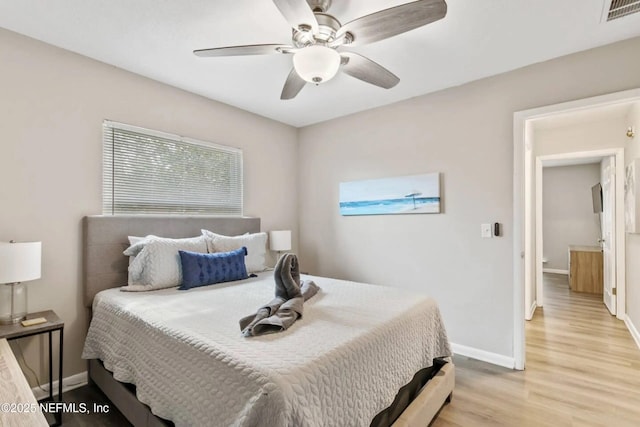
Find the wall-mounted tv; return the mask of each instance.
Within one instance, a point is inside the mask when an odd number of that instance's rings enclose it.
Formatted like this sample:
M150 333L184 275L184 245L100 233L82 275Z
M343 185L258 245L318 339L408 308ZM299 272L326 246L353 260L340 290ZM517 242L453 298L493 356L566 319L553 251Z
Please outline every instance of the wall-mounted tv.
M598 183L592 187L592 193L593 209L594 213L602 213L603 211L603 206L602 187L600 183Z

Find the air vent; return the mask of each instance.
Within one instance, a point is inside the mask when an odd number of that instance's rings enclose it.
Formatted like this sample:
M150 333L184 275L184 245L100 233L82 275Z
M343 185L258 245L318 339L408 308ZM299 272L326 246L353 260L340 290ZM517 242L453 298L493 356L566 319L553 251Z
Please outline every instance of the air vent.
M640 12L640 0L611 0L608 10L606 21L610 21L630 15L636 13ZM607 0L605 3L609 3Z

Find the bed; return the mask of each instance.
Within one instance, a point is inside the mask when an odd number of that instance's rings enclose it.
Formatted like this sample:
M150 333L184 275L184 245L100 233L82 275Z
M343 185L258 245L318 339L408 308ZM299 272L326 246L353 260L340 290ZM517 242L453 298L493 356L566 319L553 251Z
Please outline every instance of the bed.
M454 381L454 367L443 358L451 354L437 306L432 299L403 290L312 276L303 277L315 281L323 290L305 304L305 316L285 332L261 337L245 338L241 336L237 321L270 299L273 293L272 272L259 273L255 278L184 291L173 288L150 292L121 292L118 288L127 282L127 258L121 254L127 246L127 236L153 234L176 238L197 236L203 228L229 235L260 231L260 222L257 218L93 216L84 218L84 263L85 303L90 310L92 318L83 356L89 359L89 376L135 426L186 425L289 425L302 426L337 425L363 425L426 426L451 395Z

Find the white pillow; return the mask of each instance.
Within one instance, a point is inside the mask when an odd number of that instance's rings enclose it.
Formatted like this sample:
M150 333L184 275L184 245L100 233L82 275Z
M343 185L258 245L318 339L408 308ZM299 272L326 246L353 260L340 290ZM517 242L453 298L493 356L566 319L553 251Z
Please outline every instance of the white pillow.
M202 232L206 239L207 248L209 253L224 252L229 252L243 247L247 247L247 255L245 260L248 273L264 271L266 268L266 251L267 233L264 232L231 237L218 234L203 229Z
M123 291L146 291L178 286L182 283L182 276L179 250L203 253L207 253L207 244L203 235L194 238L176 239L162 238L154 236L146 236L148 237L124 250L124 255L135 256L129 267L129 275L128 286L122 287Z
M140 242L148 238L157 237L155 236L150 236L152 235L145 237L132 236L128 236L129 243L130 247L125 251L127 251L133 246L137 245ZM139 251L137 251L134 255L130 255L129 258L129 264L130 266L136 256Z

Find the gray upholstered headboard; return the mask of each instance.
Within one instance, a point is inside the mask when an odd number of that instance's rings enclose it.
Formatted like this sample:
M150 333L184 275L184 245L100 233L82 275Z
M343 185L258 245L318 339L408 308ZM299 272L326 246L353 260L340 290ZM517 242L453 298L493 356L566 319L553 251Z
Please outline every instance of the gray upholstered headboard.
M127 283L128 258L121 253L128 247L128 236L145 236L150 234L173 238L193 237L201 234L201 229L207 229L220 234L229 235L236 235L248 232L260 232L260 218L244 218L197 216L175 216L137 215L135 216L88 216L83 218L83 264L84 302L87 307L91 307L94 296L99 292L106 289L123 286Z

